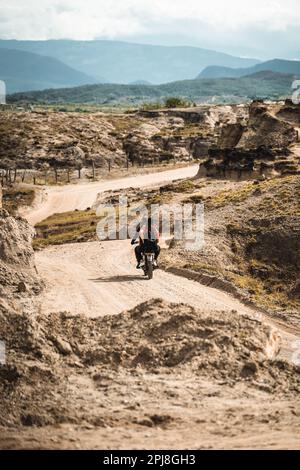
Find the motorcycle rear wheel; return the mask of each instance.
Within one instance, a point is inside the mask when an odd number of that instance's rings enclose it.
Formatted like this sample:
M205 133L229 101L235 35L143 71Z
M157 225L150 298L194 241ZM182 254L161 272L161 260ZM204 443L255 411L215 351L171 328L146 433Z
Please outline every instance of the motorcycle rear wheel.
M153 266L152 261L148 261L147 266L147 272L148 278L149 280L153 278Z

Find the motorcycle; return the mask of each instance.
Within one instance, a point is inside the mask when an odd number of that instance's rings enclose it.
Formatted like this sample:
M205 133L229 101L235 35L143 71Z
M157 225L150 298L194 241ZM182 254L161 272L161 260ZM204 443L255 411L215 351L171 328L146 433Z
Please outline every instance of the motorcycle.
M147 242L146 240L145 245L145 249L142 254L143 257L140 266L144 273L144 276L147 276L149 280L153 278L153 272L157 267L156 263L155 262L155 253L153 249L153 242L149 241ZM132 242L132 244L136 244L139 242Z

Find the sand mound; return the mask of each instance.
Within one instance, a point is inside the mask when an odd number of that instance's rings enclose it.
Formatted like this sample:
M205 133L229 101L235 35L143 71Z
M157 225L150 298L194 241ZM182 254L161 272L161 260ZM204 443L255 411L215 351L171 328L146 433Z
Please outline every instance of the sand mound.
M275 359L280 343L278 335L268 326L253 318L240 316L237 312L207 314L184 304L169 304L158 299L141 304L132 310L121 314L92 319L81 316L72 316L67 313L53 314L47 317L28 316L0 308L0 330L7 347L7 364L0 366L0 386L3 399L0 405L0 425L42 425L60 422L79 422L83 419L94 419L85 396L86 392L93 394L95 377L106 377L114 374L113 383L127 383L140 373L181 376L188 375L203 376L232 383L245 381L251 385L264 382L270 392L282 389L286 394L300 390L300 377L296 368ZM81 409L83 397L87 405Z
M254 319L239 316L237 312L208 314L183 304L170 304L158 299L153 301L141 304L131 311L118 315L95 320L80 319L81 329L74 325L74 320L60 317L52 328L54 332L65 331L64 340L70 343L72 349L86 365L108 365L112 367L134 368L138 366L148 369L163 367L192 366L194 370L208 372L214 369L222 374L229 372L236 375L241 373L245 364L249 361L262 360L275 356L279 348L279 336L267 326ZM92 341L86 341L90 336L91 329L94 333Z

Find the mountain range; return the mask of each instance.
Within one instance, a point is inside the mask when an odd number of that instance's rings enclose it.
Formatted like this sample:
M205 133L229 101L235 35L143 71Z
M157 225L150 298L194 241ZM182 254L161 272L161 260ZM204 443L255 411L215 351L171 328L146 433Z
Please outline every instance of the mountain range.
M300 74L300 62L278 59L260 63L257 59L241 58L210 50L186 46L178 47L156 46L115 41L84 41L62 40L32 41L0 40L0 79L6 82L8 94L41 90L46 90L43 96L47 96L46 100L61 101L61 97L67 100L86 102L114 103L123 100L136 101L158 98L172 94L178 94L183 97L194 100L207 96L221 95L242 96L273 96L285 94L288 81ZM51 93L50 89L60 89L57 93ZM96 85L87 89L85 85ZM73 89L68 93L64 88ZM252 89L254 82L258 88ZM96 95L90 94L93 89Z
M97 83L96 79L76 70L57 59L29 52L10 49L0 48L0 79L5 81L8 93L20 91L39 90L49 88L57 88L83 85L90 83Z
M274 59L254 65L254 66L243 68L238 68L226 67L218 65L210 66L207 67L196 77L201 79L204 78L233 78L245 76L254 74L263 71L270 71L279 73L296 74L300 74L300 61L295 61L279 59Z
M116 41L101 40L89 41L59 40L33 41L0 40L0 49L6 49L18 50L20 54L18 58L20 65L26 66L27 54L22 60L20 51L50 57L64 63L67 66L92 78L95 83L103 82L114 83L150 82L154 84L158 84L187 79L192 79L205 68L211 65L230 67L249 67L259 63L257 59L240 58L219 52L188 46L174 47L138 44ZM32 75L32 89L37 89L36 80L39 76L39 69L35 66ZM25 89L19 79L19 91L28 90L30 86L26 80ZM8 75L6 69L0 66L0 78ZM65 86L75 86L71 79L69 84L65 82ZM55 76L55 66L51 74ZM10 60L15 61L15 54ZM50 73L50 62L47 69ZM19 76L14 77L17 81Z

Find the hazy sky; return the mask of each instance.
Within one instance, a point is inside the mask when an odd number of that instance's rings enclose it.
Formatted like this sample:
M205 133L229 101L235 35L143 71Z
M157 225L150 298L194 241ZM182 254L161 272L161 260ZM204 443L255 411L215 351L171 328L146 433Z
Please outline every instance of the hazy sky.
M146 42L154 44L179 45L185 44L216 49L246 56L300 58L300 15L299 0L204 0L41 0L0 0L0 38L31 39L53 39L61 38L84 39L118 39L136 42Z

